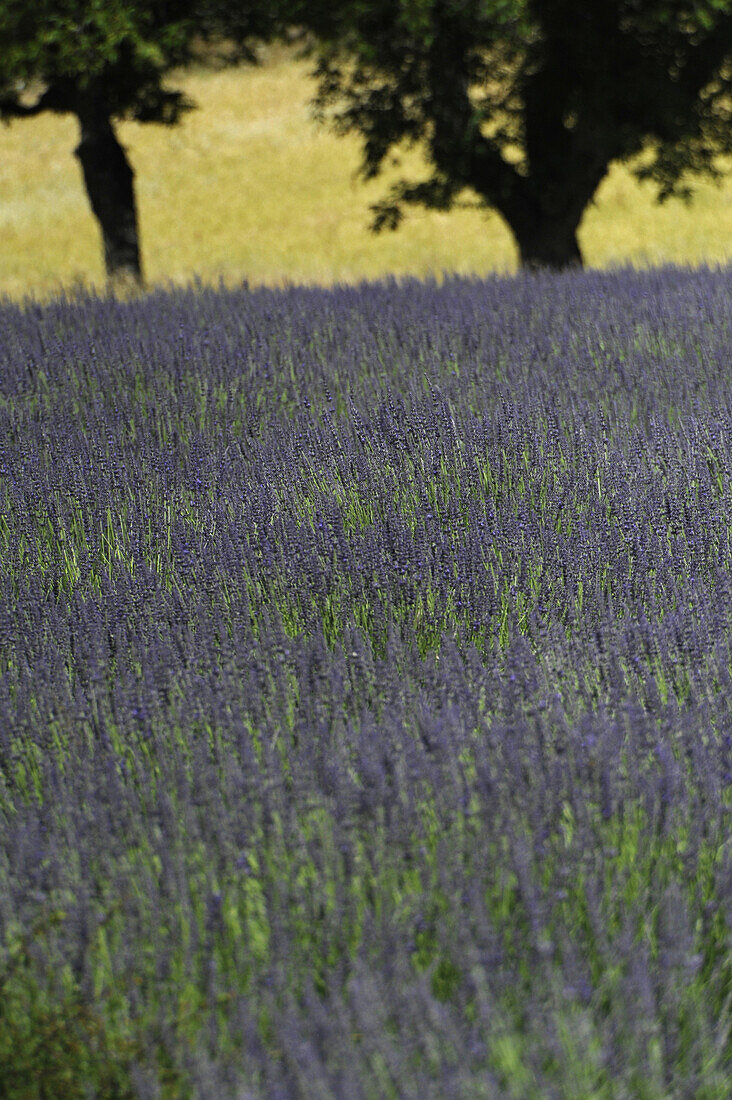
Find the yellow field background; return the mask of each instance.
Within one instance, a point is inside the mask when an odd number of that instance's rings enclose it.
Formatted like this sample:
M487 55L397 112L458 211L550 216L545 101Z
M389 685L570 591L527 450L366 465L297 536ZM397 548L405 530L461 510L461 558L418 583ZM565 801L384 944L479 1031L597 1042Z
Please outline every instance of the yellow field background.
M261 67L219 71L189 70L170 84L181 88L199 105L176 128L122 122L117 129L135 171L144 273L148 284L190 282L196 274L205 282L268 284L349 282L384 275L509 272L516 270L516 253L509 233L499 216L472 208L445 213L410 211L398 232L375 236L368 231L369 205L385 193L388 177L366 184L356 180L360 149L356 139L337 137L312 121L308 103L314 87L306 64L281 48L271 48ZM78 140L77 124L71 117L46 115L0 127L0 295L43 297L74 285L103 286L104 276L99 231L88 204L74 150ZM725 262L732 256L732 173L721 188L703 182L690 209L676 199L657 207L651 185L638 186L625 169L616 166L604 182L580 229L580 241L587 265ZM404 162L418 169L420 160L412 153Z

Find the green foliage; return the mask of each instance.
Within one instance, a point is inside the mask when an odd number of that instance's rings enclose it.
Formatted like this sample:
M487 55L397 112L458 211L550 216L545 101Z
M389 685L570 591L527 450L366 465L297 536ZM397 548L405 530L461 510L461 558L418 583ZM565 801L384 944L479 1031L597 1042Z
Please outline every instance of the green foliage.
M166 73L204 56L211 62L254 61L253 40L270 37L278 30L285 5L252 0L244 6L210 0L187 0L172 7L161 0L143 5L127 0L40 0L30 6L19 0L0 0L0 117L34 114L40 110L75 111L80 97L92 96L105 104L109 116L173 124L194 105L180 93L161 86ZM21 94L28 84L43 86L42 95L32 107L20 102Z
M165 19L162 5L140 7L117 0L109 4L98 2L82 3L77 0L42 0L31 7L8 0L0 6L0 44L2 56L2 81L6 113L10 114L19 92L32 82L44 84L43 105L56 110L73 110L75 97L86 94L100 95L109 106L111 114L136 116L138 107L146 117L175 122L184 106L183 101L165 96L159 84L166 69L184 62L193 30L190 18Z

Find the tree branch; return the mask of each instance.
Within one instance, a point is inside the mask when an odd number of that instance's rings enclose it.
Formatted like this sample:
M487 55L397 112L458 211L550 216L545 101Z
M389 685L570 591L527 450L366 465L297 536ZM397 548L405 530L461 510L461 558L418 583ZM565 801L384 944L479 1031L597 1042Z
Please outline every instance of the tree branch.
M0 98L0 117L7 124L14 118L23 118L34 117L48 110L58 112L66 112L71 110L71 106L57 87L52 85L32 104L23 104L16 98Z

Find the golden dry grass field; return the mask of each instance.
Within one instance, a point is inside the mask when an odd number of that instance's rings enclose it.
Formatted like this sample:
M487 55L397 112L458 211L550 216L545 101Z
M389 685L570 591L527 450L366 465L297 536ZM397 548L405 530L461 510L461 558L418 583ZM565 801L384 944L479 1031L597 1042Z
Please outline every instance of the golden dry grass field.
M268 50L262 66L223 71L190 70L170 84L182 88L198 105L177 128L123 122L117 130L135 169L144 270L148 284L189 282L196 274L205 282L249 280L252 284L349 282L391 274L489 273L516 269L516 253L508 230L497 215L470 208L444 213L413 211L397 232L375 236L368 231L369 205L387 190L385 178L366 185L356 179L360 151L356 139L338 137L313 123L308 106L313 87L306 64L279 47ZM80 169L72 152L79 138L73 118L46 115L0 127L0 295L43 297L73 284L104 285L100 238L83 189ZM725 262L732 256L732 172L721 187L701 182L692 208L674 200L659 208L651 186L639 186L623 168L615 167L603 183L581 226L580 239L587 265ZM407 161L418 170L419 158L410 154Z

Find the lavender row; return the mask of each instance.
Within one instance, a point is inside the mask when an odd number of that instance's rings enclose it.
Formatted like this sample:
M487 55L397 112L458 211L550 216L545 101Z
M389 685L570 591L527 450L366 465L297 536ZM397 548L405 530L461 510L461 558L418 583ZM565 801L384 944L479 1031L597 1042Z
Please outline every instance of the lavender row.
M374 285L336 290L159 292L131 304L97 300L2 308L0 436L0 982L17 1007L16 1049L39 983L49 1004L80 1004L107 1039L83 1072L111 1097L111 1065L124 1065L128 1095L375 1096L727 1096L730 1047L731 808L730 271L662 271ZM27 930L46 920L21 979L13 967Z

